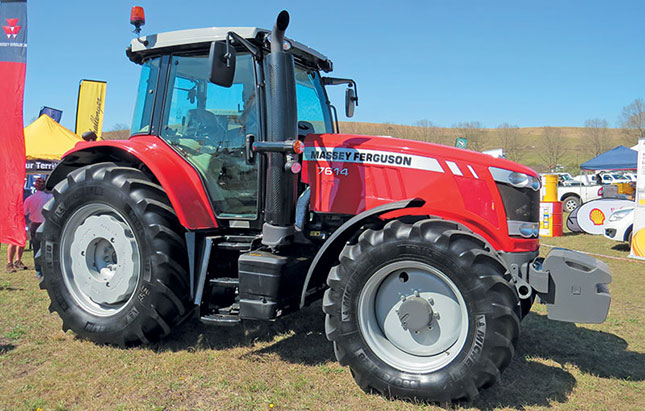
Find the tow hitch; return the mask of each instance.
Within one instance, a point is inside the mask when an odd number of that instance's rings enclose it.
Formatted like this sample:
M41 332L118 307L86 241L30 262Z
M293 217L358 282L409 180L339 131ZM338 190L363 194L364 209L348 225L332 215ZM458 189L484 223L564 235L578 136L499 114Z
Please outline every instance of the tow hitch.
M541 301L547 305L548 318L555 320L580 323L602 323L606 319L611 299L607 284L611 282L611 275L608 267L604 262L592 257L572 250L557 248L551 251L545 258L537 258L529 265L528 282L537 293Z

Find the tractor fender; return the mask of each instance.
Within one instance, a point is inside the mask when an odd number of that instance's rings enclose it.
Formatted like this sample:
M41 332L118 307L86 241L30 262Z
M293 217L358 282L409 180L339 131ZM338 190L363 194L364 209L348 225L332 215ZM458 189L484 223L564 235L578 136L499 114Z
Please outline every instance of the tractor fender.
M300 308L305 307L308 286L315 274L320 275L320 269L324 270L325 264L320 262L330 261L334 259L326 258L333 254L337 255L344 245L362 224L367 220L392 211L410 208L416 208L421 207L425 204L425 200L418 198L413 198L384 204L362 212L356 215L344 223L336 230L332 234L318 251L313 260L308 270L305 280L301 295Z
M67 176L74 169L101 162L113 162L120 166L138 168L148 173L152 179L160 184L166 193L180 222L186 229L191 230L216 228L218 225L209 198L199 174L185 159L161 139L155 136L147 135L133 137L128 140L109 140L79 143L71 150L64 154L63 158L47 179L47 189L50 190Z

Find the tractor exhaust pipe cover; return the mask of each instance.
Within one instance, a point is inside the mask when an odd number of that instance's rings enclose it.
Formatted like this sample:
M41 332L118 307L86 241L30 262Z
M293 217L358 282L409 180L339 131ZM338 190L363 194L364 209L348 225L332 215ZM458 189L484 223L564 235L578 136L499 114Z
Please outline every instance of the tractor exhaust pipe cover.
M290 19L289 13L285 9L279 14L275 24L274 25L271 36L271 53L278 53L283 52L284 36L286 29L288 26Z
M283 10L279 15L273 29L271 36L271 53L267 55L264 62L267 99L267 141L276 142L297 138L297 106L294 59L292 55L284 50L284 35L289 22L289 13ZM270 246L276 246L283 242L285 238L292 234L295 220L296 185L296 176L289 171L285 170L285 155L281 153L267 153L266 195L265 204L265 224L263 228L263 243Z

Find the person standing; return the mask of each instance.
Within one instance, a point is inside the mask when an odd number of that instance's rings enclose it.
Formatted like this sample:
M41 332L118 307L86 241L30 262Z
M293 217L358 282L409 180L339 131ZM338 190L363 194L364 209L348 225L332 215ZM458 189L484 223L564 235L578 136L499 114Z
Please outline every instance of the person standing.
M36 235L36 231L44 220L42 213L43 206L54 196L50 193L45 192L45 180L39 176L34 182L34 187L36 188L36 192L25 200L24 203L25 216L30 219L29 230L33 250L34 260L40 248L40 241ZM35 261L35 268L37 272L40 272L40 268Z

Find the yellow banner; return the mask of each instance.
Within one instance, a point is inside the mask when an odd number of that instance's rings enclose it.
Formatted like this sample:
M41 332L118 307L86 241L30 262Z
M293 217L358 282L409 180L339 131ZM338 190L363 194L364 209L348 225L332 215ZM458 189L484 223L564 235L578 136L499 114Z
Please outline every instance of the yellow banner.
M81 135L88 131L93 131L100 139L102 134L103 119L105 102L106 82L100 81L82 80L79 87L79 92L77 106L76 126L75 133Z

